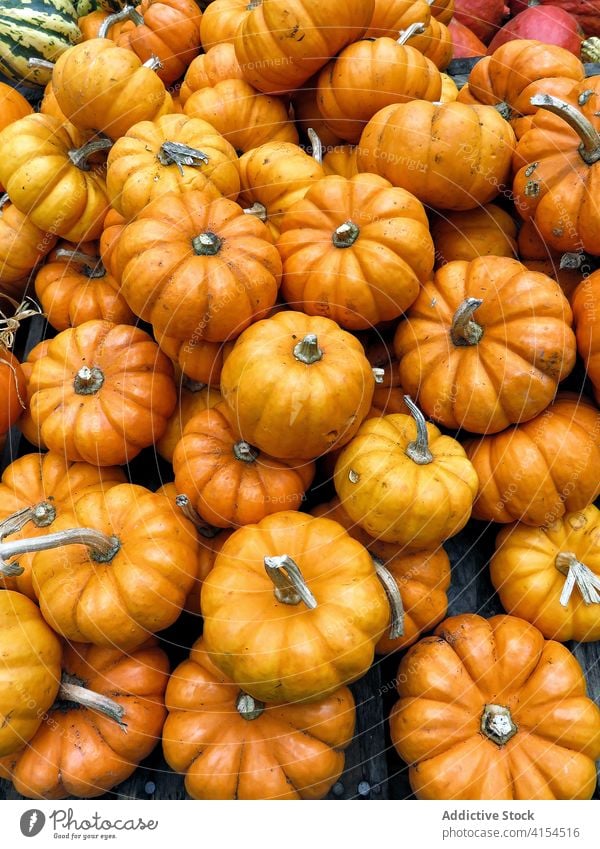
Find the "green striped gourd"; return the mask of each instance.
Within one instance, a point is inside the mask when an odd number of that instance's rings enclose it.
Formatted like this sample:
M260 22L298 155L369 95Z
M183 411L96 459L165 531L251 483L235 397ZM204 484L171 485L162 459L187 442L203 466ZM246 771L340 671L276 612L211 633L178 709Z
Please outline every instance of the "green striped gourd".
M118 11L124 6L124 0L76 0L76 9L78 18L82 17L97 11L104 11L113 12Z
M27 62L31 58L43 59L53 63L67 49L81 40L81 34L77 24L77 13L72 0L0 0L0 71L8 78L26 85L45 85L51 78L51 68L42 68L30 69Z

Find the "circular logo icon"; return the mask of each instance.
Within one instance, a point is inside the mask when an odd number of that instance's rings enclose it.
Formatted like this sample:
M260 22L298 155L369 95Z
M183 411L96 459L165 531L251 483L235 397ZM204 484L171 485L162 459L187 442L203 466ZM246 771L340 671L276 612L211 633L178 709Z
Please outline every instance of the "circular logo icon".
M20 828L23 835L29 837L33 837L39 834L42 830L45 824L45 815L40 809L30 809L23 813L20 820Z

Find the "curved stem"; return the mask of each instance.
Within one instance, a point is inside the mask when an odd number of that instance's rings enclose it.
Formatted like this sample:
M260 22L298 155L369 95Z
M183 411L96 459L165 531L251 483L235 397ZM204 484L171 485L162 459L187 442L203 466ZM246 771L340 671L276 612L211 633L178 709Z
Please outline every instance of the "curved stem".
M112 140L106 138L102 139L96 139L89 142L79 148L68 151L68 156L71 162L82 171L89 171L90 167L87 160L92 155L97 152L111 148L113 144Z
M529 100L532 105L546 110L559 117L575 131L581 140L579 151L581 157L586 163L591 165L600 159L600 136L591 123L580 111L570 104L563 100L554 96L546 94L536 94Z
M34 505L22 509L14 513L5 519L0 523L0 543L7 536L19 532L24 526L30 522L39 528L47 527L53 523L56 518L56 508L48 501L43 501Z
M308 365L314 364L322 359L323 353L319 347L316 334L307 334L303 339L294 346L293 351L293 356L299 361Z
M353 222L349 220L337 227L332 236L332 241L334 246L341 249L351 247L357 239L360 233L360 228Z
M416 423L417 435L416 440L408 445L405 452L407 456L419 465L426 465L432 462L434 458L429 448L426 421L422 413L412 400L409 395L404 395L404 401Z
M145 67L153 71L157 71L162 69L163 65L159 58L155 55L153 55L148 59L142 63L142 67Z
M183 166L195 167L201 165L209 163L209 157L201 151L181 143L167 141L162 144L157 155L160 164L167 166L175 164L183 177Z
M558 571L564 574L566 578L559 601L563 607L567 607L574 588L577 587L585 605L600 603L600 578L590 569L577 559L576 555L572 552L560 552L555 559L555 565Z
M2 212L3 208L10 200L8 193L4 192L0 197L0 215Z
M116 722L123 731L127 732L127 725L123 720L125 713L125 708L108 697L95 692L85 687L79 679L63 671L61 682L56 701L73 703L81 707L99 712L108 718ZM60 706L55 704L55 708Z
M265 703L256 699L250 695L242 691L241 691L236 700L236 708L241 717L246 720L249 721L255 720L261 716L265 709Z
M247 463L254 463L260 454L259 450L249 444L248 442L242 440L237 442L233 446L233 454L237 460Z
M470 297L464 300L455 312L450 331L450 336L453 344L458 347L463 346L469 346L477 344L483 336L483 328L478 324L472 320L472 315L482 304L484 300Z
M500 746L504 745L517 733L518 728L513 720L509 709L503 706L494 704L486 704L481 717L480 730L488 739Z
M192 246L196 255L201 256L215 256L219 251L222 243L220 238L213 232L207 231L200 234L192 239Z
M253 215L261 220L261 221L266 222L267 220L267 209L261 202L255 201L252 206L243 210L245 214Z
M399 32L399 36L397 40L397 44L404 45L411 38L418 34L425 33L426 27L423 22L416 22L409 25L406 29Z
M397 582L391 573L385 566L380 558L372 555L372 559L374 563L377 576L386 594L390 608L390 629L388 635L389 639L396 639L404 635L404 609L401 594Z
M75 393L79 395L92 395L98 393L104 382L104 374L101 369L94 367L83 366L77 373L74 379L73 386Z
M106 270L103 265L100 257L96 256L91 256L79 251L62 248L56 250L55 255L56 259L79 264L84 266L86 270L86 276L92 279L98 279L106 276Z
M120 549L122 543L115 537L110 537L99 530L88 528L72 528L43 536L9 541L0 541L0 564L7 559L25 553L34 553L70 545L84 545L89 548L92 559L97 562L106 563L111 561Z
M35 57L27 59L27 67L33 70L38 69L48 70L53 71L56 64L47 60Z
M288 554L280 556L264 556L264 564L267 574L275 586L275 596L279 602L289 605L297 605L301 601L310 609L317 608L317 602L307 585L298 566Z
M322 164L323 160L323 146L320 138L315 130L311 126L307 130L307 134L311 143L312 152L311 153L312 157L318 164Z
M385 375L385 371L384 368L378 367L373 367L372 370L373 376L376 384L383 384Z
M212 539L220 533L221 529L207 524L200 516L193 506L188 496L181 494L176 496L175 501L176 505L187 519L192 522L198 532L204 537L208 539Z
M107 38L107 34L109 30L113 25L126 20L130 20L137 26L144 25L144 17L132 6L126 5L119 11L107 17L101 25L98 31L98 38Z

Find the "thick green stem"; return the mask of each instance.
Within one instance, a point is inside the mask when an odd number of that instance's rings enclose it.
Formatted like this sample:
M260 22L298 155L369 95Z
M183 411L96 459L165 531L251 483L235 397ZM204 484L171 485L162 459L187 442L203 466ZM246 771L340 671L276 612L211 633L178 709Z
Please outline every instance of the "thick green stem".
M339 226L334 232L332 236L332 241L335 247L341 249L351 247L357 239L360 234L360 228L353 222L349 220Z
M199 256L214 256L219 252L222 242L220 238L213 232L208 231L200 234L192 239L192 244L195 254Z
M188 496L184 494L176 495L175 501L176 505L187 519L192 522L198 532L205 538L211 539L215 537L220 533L221 529L210 525L203 520L193 506Z

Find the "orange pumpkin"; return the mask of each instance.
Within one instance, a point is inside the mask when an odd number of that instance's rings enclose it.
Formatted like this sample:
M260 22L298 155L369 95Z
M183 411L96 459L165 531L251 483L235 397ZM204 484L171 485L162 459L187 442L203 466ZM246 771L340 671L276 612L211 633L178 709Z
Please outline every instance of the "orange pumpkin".
M187 793L194 799L322 799L341 775L344 765L343 751L352 739L355 721L354 701L349 689L342 687L323 699L308 705L269 705L254 699L227 678L211 661L201 638L193 646L189 658L177 667L170 679L165 698L169 712L163 733L163 749L167 762L176 772L184 773Z
M420 23L427 25L431 19L432 10L427 0L375 0L373 11L369 26L364 38L375 38L382 37L397 38L399 32L406 29L412 24Z
M555 396L559 382L571 372L575 362L575 337L571 329L572 314L568 301L555 281L542 274L528 271L522 264L510 257L480 257L469 262L454 261L440 267L432 281L425 284L406 321L399 325L394 341L395 352L400 362L400 380L410 394L417 395L424 412L451 429L462 427L473 433L495 433L517 422L528 421L545 409Z
M139 213L135 221L127 225L118 240L112 260L114 270L121 283L121 292L135 313L152 324L157 335L170 334L178 338L219 342L234 338L253 322L263 317L275 302L281 273L281 260L265 225L254 216L246 215L238 204L225 198L215 198L207 192L189 191L181 195L171 194L155 199Z
M30 272L48 253L54 246L57 240L55 235L46 232L37 227L28 216L19 211L9 200L8 193L0 196L0 290L7 295L12 293L6 290L8 284L14 283L28 277Z
M596 400L600 402L600 318L598 314L598 306L600 294L600 272L596 271L580 283L574 294L572 303L575 322L575 328L578 350L585 364L587 374L594 389Z
M181 340L171 336L157 334L160 348L180 369L185 376L193 381L213 387L219 387L224 360L232 348L233 342L218 343L194 338L187 340Z
M310 127L316 133L323 147L328 149L341 143L341 138L327 126L319 109L317 85L319 76L318 74L306 81L303 87L293 92L292 101L294 116L297 125L306 135Z
M29 382L34 362L38 359L46 354L50 340L43 340L32 348L27 357L21 364L21 368L26 382L26 392L22 399L27 402L26 406L18 420L17 425L20 431L31 445L39 449L44 449L45 447L38 428L32 421L28 400L29 394Z
M201 43L206 51L218 44L227 43L233 44L236 30L241 20L248 15L255 4L255 0L212 0L206 7L203 13L200 24Z
M477 209L436 215L431 225L431 232L436 252L436 266L455 260L471 261L477 257L489 255L515 257L517 248L517 225L509 213L494 204L487 204Z
M597 472L600 462L600 414L591 402L582 397L562 392L543 413L532 419L500 433L465 443L465 449L477 472L479 479L479 491L472 511L475 518L504 523L519 521L532 526L549 525L569 511L582 510L600 494L600 483Z
M32 114L34 110L25 98L14 88L6 83L0 82L0 131L10 124L27 115ZM0 183L0 192L3 186Z
M522 223L519 229L518 240L518 251L521 262L532 271L538 271L551 277L558 282L565 295L573 305L572 301L574 292L576 288L582 280L583 269L575 263L575 267L569 267L562 258L563 254L552 250L546 245L537 228L534 220L531 219Z
M213 86L225 80L237 79L244 80L243 72L237 61L233 44L226 42L215 45L193 60L187 70L179 92L179 97L183 107L191 94L200 89Z
M358 173L357 160L358 147L349 145L339 145L326 152L323 158L323 169L326 176L334 174L345 177L349 179Z
M100 796L130 776L141 760L149 754L158 742L165 717L164 694L168 677L168 660L163 651L151 642L133 653L125 654L111 647L103 648L79 644L64 648L62 664L62 682L55 703L43 717L42 725L26 747L0 761L0 776L12 781L15 790L25 797L37 799L90 798Z
M0 332L0 396L2 400L0 407L0 435L5 435L21 415L26 407L27 391L26 380L19 361L3 342ZM4 323L2 319L0 326Z
M417 25L413 25L413 33L409 37L410 26L407 30L406 44L422 53L427 58L440 70L446 69L453 57L454 47L451 34L446 25L436 18L431 17L428 24L423 28Z
M28 387L30 409L33 423L39 429L45 445L73 461L86 461L95 465L106 466L127 462L162 436L176 404L176 391L171 363L147 334L139 328L95 320L61 332L50 342L46 354L34 363Z
M291 305L311 315L327 316L346 329L362 329L397 317L415 301L421 284L429 278L433 267L433 248L426 215L422 205L411 195L375 175L359 174L350 179L334 176L325 177L311 186L303 197L285 213L281 221L281 233L277 246L283 261L282 294Z
M418 799L485 800L591 799L596 785L595 761L600 755L600 709L586 695L586 684L582 669L567 648L553 641L546 642L538 629L514 616L496 616L486 620L474 613L449 618L436 629L435 636L427 637L411 648L400 663L397 679L400 698L390 713L391 740L400 755L409 765L409 780Z
M183 193L192 190L215 189L213 197L224 195L236 200L239 190L239 177L235 150L211 125L199 119L188 118L184 115L164 115L153 122L147 121L135 125L114 144L108 156L106 182L112 207L129 222L152 200L171 192Z
M165 433L156 444L156 449L162 458L172 463L174 450L182 435L184 429L188 422L198 414L219 404L222 400L220 393L217 389L189 379L182 375L178 382L178 402L174 412L168 421Z

